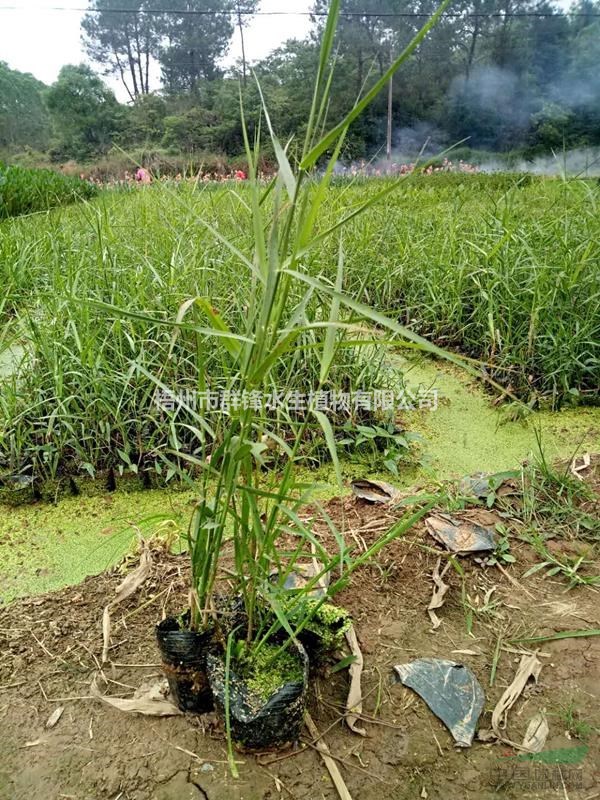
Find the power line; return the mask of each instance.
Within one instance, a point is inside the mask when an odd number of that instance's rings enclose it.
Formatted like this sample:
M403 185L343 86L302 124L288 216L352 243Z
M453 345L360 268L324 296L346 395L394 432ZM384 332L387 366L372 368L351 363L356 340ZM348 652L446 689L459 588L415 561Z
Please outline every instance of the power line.
M324 18L328 16L328 12L294 11L246 11L206 9L199 10L183 9L139 9L109 8L103 9L83 7L49 7L25 8L13 5L0 6L0 11L38 11L90 13L94 14L107 13L139 15L216 16L280 17L296 16L301 17ZM491 12L487 13L469 12L443 12L442 17L459 19L472 18L500 19L511 18L600 18L600 12L536 12ZM424 12L361 12L341 11L341 18L361 18L390 19L411 18L428 19L432 14Z

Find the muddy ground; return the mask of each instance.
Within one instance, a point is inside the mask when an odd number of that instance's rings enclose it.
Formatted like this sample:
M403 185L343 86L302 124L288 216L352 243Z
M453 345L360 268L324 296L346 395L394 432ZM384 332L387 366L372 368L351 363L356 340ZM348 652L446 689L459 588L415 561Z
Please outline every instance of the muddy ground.
M451 568L445 576L451 588L439 613L443 624L434 632L426 610L432 591L431 573L438 559L437 546L422 526L384 550L377 562L359 571L338 601L352 612L365 660L363 678L365 738L351 733L342 722L347 673L321 674L312 681L309 710L336 760L353 800L402 800L410 798L568 798L578 800L600 797L600 637L572 638L537 645L543 665L537 686L531 684L509 714L506 736L520 743L533 714L545 709L550 731L545 751L564 750L558 764L524 762L505 744L476 741L470 749L456 749L450 734L415 693L393 681L393 665L428 656L457 660L473 669L486 693L486 704L479 728L489 728L492 708L514 677L524 647L508 643L515 638L600 627L598 590L590 586L569 590L561 577L522 576L537 558L526 543L511 541L515 565L482 567L469 558L461 559L465 579ZM2 800L271 800L278 798L330 800L339 797L306 729L298 748L282 753L239 755L240 779L230 778L223 733L213 717L150 718L121 713L91 696L90 685L98 671L102 647L102 609L134 562L53 594L17 602L0 611L0 796ZM187 559L156 550L152 578L114 614L107 693L127 697L142 684L160 678L159 660L154 640L154 625L163 615L186 606ZM330 502L329 513L360 548L393 522L393 514L352 498ZM553 548L567 552L578 547L576 541L553 541ZM59 722L50 730L45 725L57 707L65 707ZM499 655L495 678L490 686L495 653Z

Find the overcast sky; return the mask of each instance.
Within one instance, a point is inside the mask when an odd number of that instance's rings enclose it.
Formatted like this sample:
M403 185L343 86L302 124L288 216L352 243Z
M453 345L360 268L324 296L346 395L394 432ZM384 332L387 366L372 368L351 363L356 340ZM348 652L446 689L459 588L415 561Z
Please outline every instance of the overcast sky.
M80 43L80 11L51 11L53 7L81 8L87 5L86 0L0 0L0 60L8 63L11 68L30 73L46 83L52 83L56 78L61 67L65 64L86 61ZM254 17L245 33L247 57L252 61L260 59L289 38L302 38L308 31L310 24L308 16ZM261 0L260 11L307 12L312 4L310 0ZM230 63L241 55L239 35L235 36L226 61ZM118 80L108 80L122 101L127 97ZM16 6L19 10L4 10L1 6Z
M80 29L81 10L53 11L53 7L81 8L87 5L86 0L0 0L0 60L8 63L11 68L32 73L47 84L55 80L62 65L69 63L80 63L86 60L81 48ZM260 16L253 19L245 33L247 56L250 61L259 60L289 38L303 38L310 28L310 22L308 16ZM311 0L262 0L260 10L264 12L276 11L297 12L307 12L312 4ZM226 62L231 63L241 55L239 35L235 35ZM117 78L107 80L115 90L120 100L127 100L127 95ZM570 0L558 0L557 5L566 9L570 4ZM1 6L17 6L15 10L6 10Z

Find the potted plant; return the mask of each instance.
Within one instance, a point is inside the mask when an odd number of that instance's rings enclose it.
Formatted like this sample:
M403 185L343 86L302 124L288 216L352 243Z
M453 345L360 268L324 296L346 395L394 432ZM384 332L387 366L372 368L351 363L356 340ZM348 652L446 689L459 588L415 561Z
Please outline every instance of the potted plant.
M179 618L163 621L156 630L168 675L180 706L197 712L211 706L213 697L224 718L230 740L251 748L278 745L297 738L302 720L309 663L301 641L324 605L346 584L349 574L392 538L406 531L431 505L405 518L365 554L353 559L340 536L338 554L327 553L297 512L308 500L308 488L296 481L296 466L310 426L319 425L341 482L333 428L325 412L311 404L294 414L239 402L215 414L187 407L186 427L194 431L198 445L193 453L180 454L200 470L200 494L188 535L191 570L190 609ZM342 230L342 226L391 192L397 185L387 186L328 229L319 229L320 214L348 129L435 24L449 0L442 5L383 76L340 122L323 135L331 83L333 41L340 10L340 0L333 0L324 33L313 102L303 145L295 167L273 131L266 106L264 115L280 171L267 187L259 178L260 130L253 145L243 124L249 176L243 202L250 204L254 237L253 252L246 255L206 220L198 220L251 274L252 290L236 330L206 297L191 298L180 308L174 336L188 329L198 338L197 373L199 391L205 392L212 386L239 398L263 397L276 390L282 363L301 352L318 357L318 378L308 389L315 391L326 386L336 357L359 318L378 325L430 352L444 353L415 334L343 293L344 255L340 239L337 275L334 285L311 276L304 266L308 255ZM307 545L323 567L300 592L288 592L285 580L307 554ZM232 563L228 566L229 596L241 602L235 615L216 589L224 564L224 551L232 549ZM204 352L208 342L221 353L222 373L216 381L208 374ZM261 470L272 446L282 456L283 470L276 474ZM326 593L316 601L310 592L324 573L337 575ZM318 178L313 170L323 156L327 166ZM368 346L374 343L364 336L352 346ZM282 416L288 435L280 436Z

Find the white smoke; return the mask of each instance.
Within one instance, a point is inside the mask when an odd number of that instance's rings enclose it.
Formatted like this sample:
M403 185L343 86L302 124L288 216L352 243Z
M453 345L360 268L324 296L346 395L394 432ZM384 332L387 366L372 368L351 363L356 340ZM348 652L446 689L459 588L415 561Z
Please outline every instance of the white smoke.
M563 152L557 151L548 155L538 156L530 160L521 159L514 161L503 159L486 159L480 166L480 171L488 173L499 172L515 172L539 175L567 177L600 177L600 148L578 148L573 150Z

